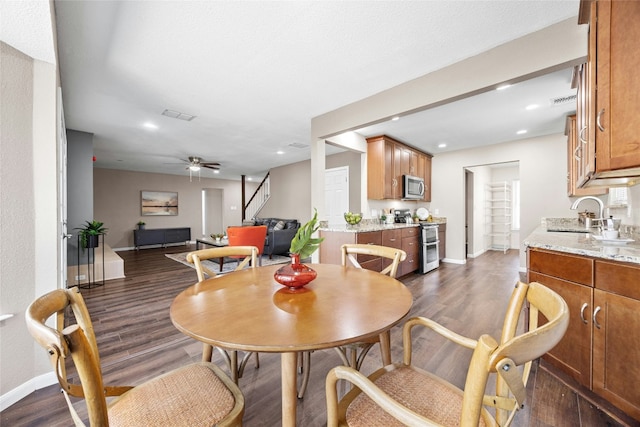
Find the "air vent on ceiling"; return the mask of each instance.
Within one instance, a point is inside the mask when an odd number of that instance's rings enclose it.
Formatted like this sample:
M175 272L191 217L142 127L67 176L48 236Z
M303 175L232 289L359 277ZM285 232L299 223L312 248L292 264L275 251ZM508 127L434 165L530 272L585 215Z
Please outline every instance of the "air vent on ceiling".
M162 115L169 117L178 119L180 120L189 121L193 120L196 116L186 114L171 110L165 109L162 113Z
M577 94L572 94L574 95L570 95L558 97L550 99L550 105L553 106L557 106L566 104L571 103L575 103L577 98Z
M295 148L308 148L309 146L305 144L299 143L292 143L288 145Z

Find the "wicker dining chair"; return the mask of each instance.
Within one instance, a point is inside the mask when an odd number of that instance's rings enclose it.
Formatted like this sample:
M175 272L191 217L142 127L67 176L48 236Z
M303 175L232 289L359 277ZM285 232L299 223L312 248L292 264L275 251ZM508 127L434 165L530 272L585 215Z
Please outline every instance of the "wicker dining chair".
M46 349L76 426L85 426L83 420L76 411L69 396L85 399L90 427L147 425L170 426L241 426L244 409L244 397L235 383L214 364L201 362L187 365L156 377L136 386L104 386L96 339L89 312L77 287L69 289L57 289L38 298L30 304L26 311L26 321L29 332L40 345ZM71 383L64 363L72 360L79 383ZM50 317L55 317L56 328L45 324ZM115 400L107 399L116 396Z
M343 244L341 248L343 266L350 266L358 268L362 268L357 259L357 255L366 255L385 258L384 259L392 261L379 273L387 274L391 277L395 278L399 263L407 258L406 252L400 249L378 245L360 244ZM380 343L380 336L375 336L367 340L335 348L344 365L353 367L359 370L368 352L376 343ZM303 373L302 383L297 396L302 399L308 383L310 369L310 352L304 352L301 356L301 370ZM385 334L387 343L383 344L386 348L381 348L383 366L392 362L386 359L390 357L389 352L390 332L386 330Z
M341 258L343 266L352 266L358 268L362 268L357 259L357 255L365 255L384 258L392 261L379 273L388 275L395 279L397 272L399 263L405 260L407 256L406 252L401 249L377 245L363 244L343 244L341 248L342 257ZM366 341L336 348L344 364L359 370L368 352L375 344L381 342L378 335ZM383 361L383 366L391 362L385 359L384 353L390 349L382 349ZM385 334L390 341L390 334L388 330Z
M220 275L205 266L202 261L213 259L218 259L228 257L234 257L238 259L238 263L234 271L241 270L248 266L252 268L256 267L258 262L258 248L254 246L226 246L203 249L191 252L187 254L186 258L188 262L194 264L199 282L205 280L205 275L212 279ZM259 358L258 353L249 352L245 352L243 358L238 363L238 354L236 350L227 350L217 347L216 348L224 359L230 371L232 380L237 384L244 371L246 365L252 354L255 354L256 362L256 368L259 368ZM206 362L212 361L213 346L207 344L203 344L203 351L202 360Z
M437 425L442 426L507 426L512 422L517 411L523 408L526 395L526 386L532 362L555 346L565 334L569 321L569 312L566 302L555 292L536 282L528 284L518 282L511 296L505 317L500 343L486 333L476 340L458 335L428 318L416 317L406 322L403 328L404 362L386 366L367 377L351 367L339 366L330 371L326 379L327 427L383 425L392 427L408 425L417 426ZM463 391L447 381L412 364L411 333L415 326L423 326L462 346L473 350ZM344 379L355 386L338 402L337 383ZM529 324L526 332L518 333L519 319L528 305ZM496 374L495 394L489 395L486 387L491 374Z

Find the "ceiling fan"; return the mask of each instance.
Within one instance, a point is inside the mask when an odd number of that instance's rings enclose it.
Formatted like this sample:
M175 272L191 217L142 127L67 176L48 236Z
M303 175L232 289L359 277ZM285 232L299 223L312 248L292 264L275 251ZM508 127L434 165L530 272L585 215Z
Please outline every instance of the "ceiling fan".
M216 162L206 161L203 160L199 157L193 156L189 156L188 159L189 160L179 159L184 162L187 163L187 167L185 168L189 170L190 178L190 182L192 179L192 172L198 172L198 176L200 180L200 172L201 168L208 168L214 170L220 170L220 163Z
M193 156L189 156L188 159L189 160L181 159L184 162L188 163L187 169L188 169L194 172L198 171L202 168L207 168L215 170L220 170L220 163L216 162L205 161L198 157Z

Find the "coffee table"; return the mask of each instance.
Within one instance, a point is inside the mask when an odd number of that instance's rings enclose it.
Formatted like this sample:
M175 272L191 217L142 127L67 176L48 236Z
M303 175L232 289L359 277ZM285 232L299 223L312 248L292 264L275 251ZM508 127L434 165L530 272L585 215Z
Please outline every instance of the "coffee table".
M196 250L199 250L201 245L203 246L222 247L228 246L228 239L221 239L219 242L211 238L204 237L196 239ZM223 270L224 258L220 257L218 261L220 268L220 272L224 271Z
M407 315L412 305L412 294L402 283L388 276L372 271L328 264L309 264L318 274L317 278L299 291L291 291L274 281L273 275L280 265L265 266L233 272L213 279L207 279L184 290L175 298L170 308L170 317L175 327L185 334L201 342L229 350L281 353L282 426L294 426L296 422L297 389L296 384L297 357L299 352L330 348L357 342L380 335L382 352L390 362L389 330Z

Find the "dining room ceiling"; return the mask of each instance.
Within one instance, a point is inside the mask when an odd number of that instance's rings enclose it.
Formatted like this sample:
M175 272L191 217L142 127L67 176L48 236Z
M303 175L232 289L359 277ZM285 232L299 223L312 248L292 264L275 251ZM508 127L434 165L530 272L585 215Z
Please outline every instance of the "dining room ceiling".
M219 175L212 170L201 170L201 176L238 180L242 174L259 180L272 168L309 159L312 118L470 57L527 34L572 17L578 17L579 0L407 1L264 1L55 1L59 61L67 129L93 133L95 167L135 171L190 175L182 160L192 156L220 163ZM575 110L575 102L552 104L551 99L575 96L570 86L571 70L563 70L520 83L504 91L492 91L389 122L361 129L363 135L387 134L431 154L561 132L567 112ZM529 104L539 104L537 110L524 110ZM515 133L526 128L524 136Z

